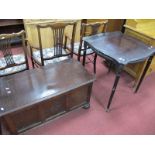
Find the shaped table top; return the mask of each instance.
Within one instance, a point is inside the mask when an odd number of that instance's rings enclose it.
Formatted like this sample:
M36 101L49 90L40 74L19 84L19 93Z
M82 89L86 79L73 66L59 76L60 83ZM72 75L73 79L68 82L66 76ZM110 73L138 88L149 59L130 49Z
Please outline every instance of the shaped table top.
M120 64L125 65L131 63L133 63L145 60L147 58L155 53L155 48L151 46L149 46L137 39L122 33L123 32L116 31L118 32L111 32L101 33L96 35L85 37L83 39L93 50L101 56L106 57L115 61Z

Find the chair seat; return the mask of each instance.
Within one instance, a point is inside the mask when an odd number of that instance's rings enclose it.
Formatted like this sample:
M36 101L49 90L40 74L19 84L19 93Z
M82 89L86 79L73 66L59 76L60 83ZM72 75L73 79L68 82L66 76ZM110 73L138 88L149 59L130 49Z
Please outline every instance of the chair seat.
M78 42L76 43L74 43L74 53L77 54L78 54L79 47L80 43ZM87 49L86 51L86 55L88 55L94 53L92 50L93 49ZM84 55L84 51L82 50L81 53L82 57ZM82 49L83 49L84 49L84 45L82 45ZM69 48L72 48L70 47L72 46L68 45Z
M19 72L26 69L27 68L26 64L22 64L22 65L11 67L1 70L0 71L0 76L7 75L8 74L12 74L16 72ZM17 55L13 55L13 59L16 64L19 64L25 62L25 58L23 54L19 54ZM4 58L0 58L0 68L6 67L7 65Z
M43 57L44 59L48 58L52 58L54 55L54 48L47 48L43 49ZM61 56L63 57L56 58L49 60L44 60L44 65L46 65L50 63L54 63L62 61L69 58L69 56ZM41 63L41 57L40 52L38 49L37 51L33 51L33 57L37 62ZM66 54L68 53L64 50L62 50L63 55L64 54Z

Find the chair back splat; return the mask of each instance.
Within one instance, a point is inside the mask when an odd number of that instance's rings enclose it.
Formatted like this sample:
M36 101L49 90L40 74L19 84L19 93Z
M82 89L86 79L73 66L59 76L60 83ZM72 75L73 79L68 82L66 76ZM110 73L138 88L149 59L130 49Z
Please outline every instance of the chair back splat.
M85 56L84 55L84 51L86 51L86 55L89 57L87 57L88 61L85 63L92 62L94 66L94 73L96 73L96 64L97 54L88 47L85 47L83 40L83 37L94 35L99 33L103 33L106 32L107 24L108 24L108 20L103 20L103 21L92 23L83 23L81 24L80 37L80 41L74 44L74 49L73 53L77 56L78 61L80 61L81 57ZM71 49L70 45L69 47L66 48ZM92 57L91 59L89 55L92 55Z
M0 76L4 76L12 74L29 69L27 57L26 41L25 38L25 31L23 30L17 33L5 34L1 34L0 37ZM20 48L20 53L17 54L14 50L15 47L13 45L13 40L17 38L22 40L22 46Z
M31 46L31 55L34 68L35 67L47 65L48 63L52 63L60 61L69 57L72 57L73 55L74 41L75 37L76 23L77 25L76 21L72 21L70 22L58 22L46 24L38 24L37 27L38 36L39 46L38 48L35 48ZM44 47L43 42L45 42L45 33L42 33L48 29L51 34L52 38L50 38L52 40L51 43L51 47ZM71 28L70 34L71 32L70 42L68 43L66 35L65 37L66 30L68 27L72 27ZM71 48L72 46L71 51L67 50L66 48L66 44L70 44Z

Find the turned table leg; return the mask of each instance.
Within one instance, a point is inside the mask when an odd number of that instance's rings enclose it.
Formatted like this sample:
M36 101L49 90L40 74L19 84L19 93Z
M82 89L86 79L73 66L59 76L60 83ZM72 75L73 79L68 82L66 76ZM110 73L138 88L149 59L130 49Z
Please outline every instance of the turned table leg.
M111 94L109 98L108 104L106 108L106 112L108 112L109 111L112 100L115 93L115 91L117 87L117 85L119 81L121 72L122 72L123 66L121 65L119 65L117 69L117 71L114 83L112 89Z

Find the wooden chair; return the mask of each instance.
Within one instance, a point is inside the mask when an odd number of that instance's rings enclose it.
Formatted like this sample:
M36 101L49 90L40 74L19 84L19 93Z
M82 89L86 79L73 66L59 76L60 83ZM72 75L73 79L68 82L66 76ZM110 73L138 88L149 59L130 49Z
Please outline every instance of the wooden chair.
M71 21L73 22L57 22L44 25L39 24L38 23L37 28L39 43L39 47L35 47L31 45L30 46L31 58L33 65L33 67L37 67L46 65L50 63L53 63L62 61L69 58L69 57L73 57L74 40L75 36L76 25L76 21ZM44 42L46 41L42 39L45 38L44 33L41 32L48 29L48 31L49 29L53 40L50 47L46 48L44 48L43 44L43 40ZM69 43L71 47L71 49L70 51L66 49L66 45L68 42L67 36L66 38L64 34L65 33L65 29L69 26L70 27L72 27L71 32L71 37L68 36L68 37L70 41ZM49 39L48 37L47 39ZM52 44L53 42L53 46Z
M25 31L23 30L17 33L7 34L1 34L0 37L0 77L5 76L12 74L14 74L22 71L27 70L29 69L27 55L26 43L25 36ZM22 46L18 49L18 53L12 49L14 49L13 45L13 40L17 39L21 38L22 42Z
M85 50L83 41L83 37L94 35L99 33L103 33L106 32L106 28L107 26L108 20L105 20L101 22L90 23L86 24L88 23L82 23L81 25L80 38L80 42L75 43L74 46L74 52L73 52L77 57L77 58L79 62L82 56L83 58L84 50ZM89 57L87 57L88 60L89 58L89 62L93 62L94 66L94 73L96 73L96 64L97 54L95 54L88 46L86 49L86 54L87 56L92 55L93 55L93 61L92 59L91 61ZM70 47L67 48L70 49Z

